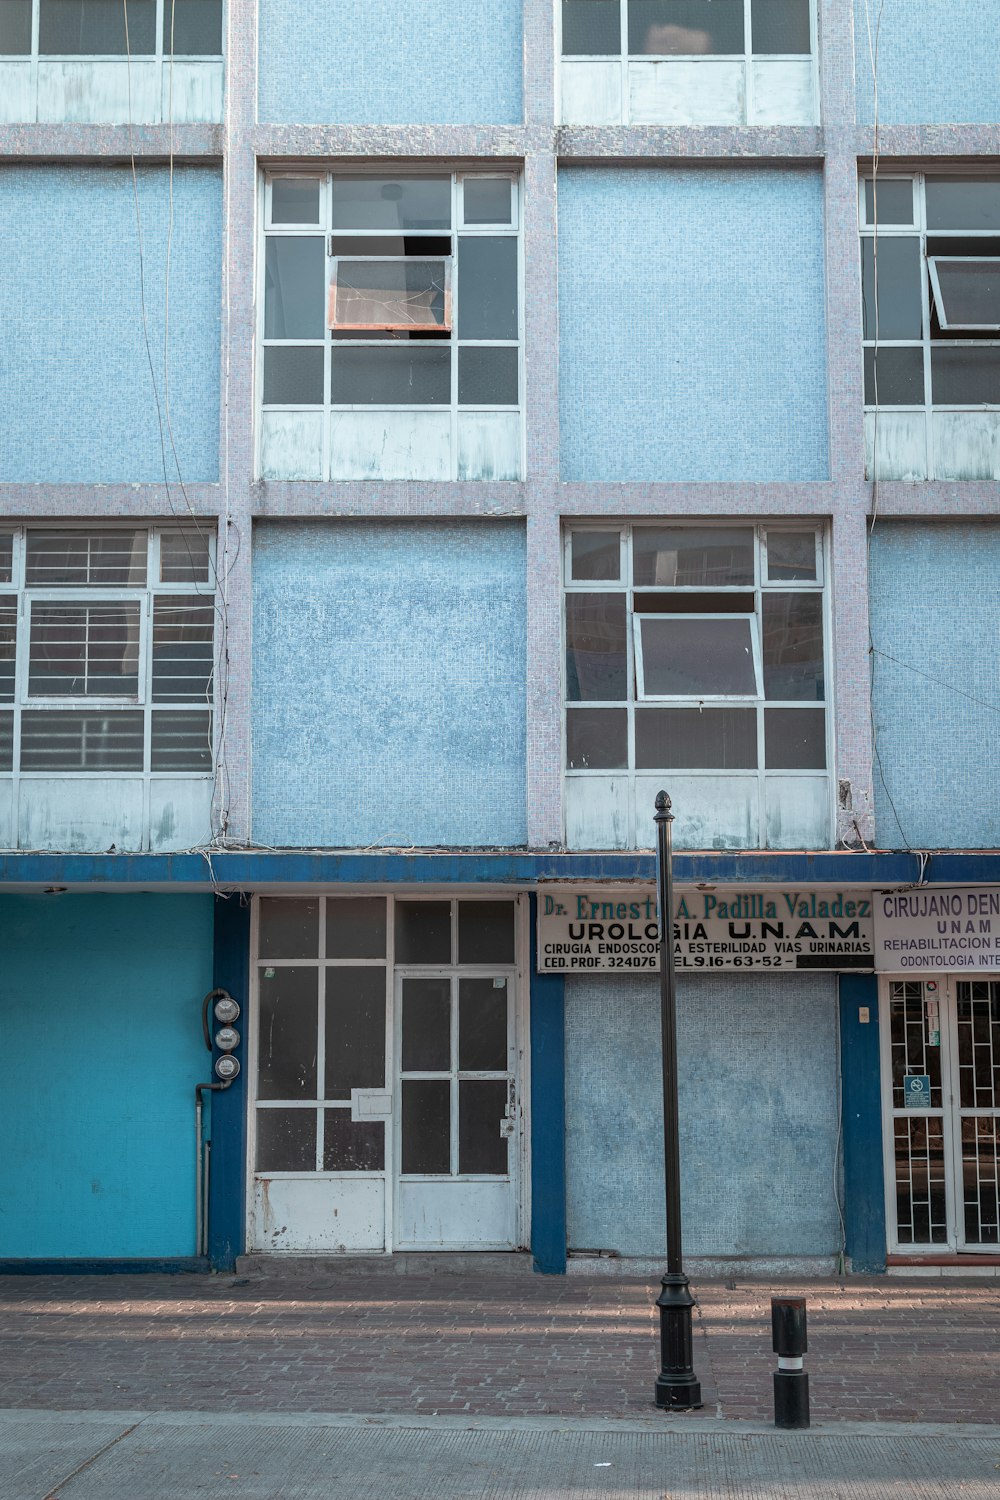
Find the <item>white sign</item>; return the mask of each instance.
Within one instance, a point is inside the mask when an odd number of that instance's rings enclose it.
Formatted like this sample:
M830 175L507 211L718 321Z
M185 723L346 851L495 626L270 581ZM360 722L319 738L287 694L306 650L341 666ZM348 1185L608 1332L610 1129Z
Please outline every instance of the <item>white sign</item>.
M760 887L725 890L675 892L675 955L677 971L812 969L873 969L873 934L869 891ZM559 886L538 893L537 962L538 972L567 973L659 970L659 933L655 890L641 887L569 889Z
M924 888L874 894L877 969L881 972L899 973L953 970L982 971L1000 970L1000 887L960 888Z

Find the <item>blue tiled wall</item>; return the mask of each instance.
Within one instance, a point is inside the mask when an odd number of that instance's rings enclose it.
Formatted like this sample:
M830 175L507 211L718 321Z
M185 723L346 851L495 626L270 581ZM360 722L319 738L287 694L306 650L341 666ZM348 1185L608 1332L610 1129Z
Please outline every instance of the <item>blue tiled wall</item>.
M405 523L339 521L259 525L254 540L253 837L270 846L518 845L525 841L525 534L521 523L463 521Z
M559 173L560 404L563 478L574 480L820 480L828 474L822 186L820 172L799 168L674 169L568 168Z
M1000 660L997 653L997 622L1000 617L1000 523L877 523L871 542L870 599L874 671L873 704L878 753L874 771L877 839L884 848L1000 848L1000 762L996 749L1000 702Z
M878 0L855 0L855 33L858 118L863 123L874 122L873 53L878 17L878 118L885 124L992 123L1000 120L1000 65L997 57L996 10L980 0L911 0L907 4L882 3Z
M727 975L679 977L678 1031L684 1250L692 1255L831 1256L840 1246L839 1218L833 1192L837 1102L836 981L833 975ZM567 1208L569 1248L616 1250L623 1255L660 1256L665 1249L659 996L656 978L604 975L566 979Z
M0 1154L0 1258L147 1258L191 1256L195 1253L194 1087L211 1076L211 1059L201 1038L201 999L212 986L212 896L139 894L135 895L3 896L0 900L0 1110L4 1148Z
M125 166L0 167L0 220L6 227L0 286L0 316L4 352L0 360L0 481L67 483L158 482L164 478L161 431L143 329L137 225L131 168ZM221 178L213 169L178 167L174 170L170 292L169 419L178 456L175 462L167 429L164 378L165 271L169 217L169 180L165 168L140 168L138 175L149 345L156 375L169 475L189 481L212 481L218 478L220 324Z
M522 41L520 0L435 0L418 4L400 4L398 0L367 0L363 5L326 0L261 0L259 31L259 117L263 122L288 123L455 124L504 124L520 122L522 115Z

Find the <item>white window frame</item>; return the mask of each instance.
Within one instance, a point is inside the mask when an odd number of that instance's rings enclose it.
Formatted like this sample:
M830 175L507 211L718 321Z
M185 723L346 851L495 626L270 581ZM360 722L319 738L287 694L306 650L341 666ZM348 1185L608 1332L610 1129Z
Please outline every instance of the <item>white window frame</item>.
M221 38L220 51L215 53L170 53L163 44L165 18L170 15L171 0L155 0L155 46L153 52L140 52L131 47L128 53L41 53L40 48L40 24L41 0L31 0L31 48L26 53L0 53L1 60L36 64L40 61L49 62L98 62L155 61L160 63L173 61L203 60L221 61L224 56L227 20L227 5L225 0L222 5Z
M963 265L994 266L1000 278L1000 257L974 257L949 255L947 256L928 256L927 261L931 282L933 298L940 326L943 330L996 332L1000 337L1000 319L987 323L951 322L948 317L947 302L940 286L939 265Z
M636 702L679 706L689 706L705 703L755 704L763 695L760 641L757 620L755 614L735 612L713 613L702 612L689 614L679 612L661 613L642 613L634 610L632 615L634 639L633 643L636 665ZM644 652L642 638L642 625L647 622L682 621L698 622L739 620L749 624L753 669L756 689L754 693L702 693L694 697L689 693L657 695L646 691L644 679ZM641 597L637 592L633 597L637 600Z

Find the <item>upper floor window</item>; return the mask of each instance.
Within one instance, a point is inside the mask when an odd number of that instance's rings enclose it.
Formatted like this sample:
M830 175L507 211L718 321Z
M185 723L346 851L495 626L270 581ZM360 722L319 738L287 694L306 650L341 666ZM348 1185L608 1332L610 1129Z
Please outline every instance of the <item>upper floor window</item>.
M999 479L1000 467L1000 179L968 176L879 175L862 180L860 190L862 301L868 472L882 478Z
M190 530L78 529L30 528L0 533L0 771L20 775L133 773L151 777L212 773L215 615L213 547L206 533Z
M0 0L0 122L143 123L222 120L223 0L127 0L30 0Z
M557 0L561 66L562 119L564 123L775 124L813 124L817 121L814 0Z
M436 173L396 177L344 173L272 175L265 184L265 230L260 289L260 471L266 479L516 479L522 474L522 403L519 190L513 173Z
M695 848L824 847L829 841L831 807L828 768L827 663L823 537L808 523L754 525L660 524L574 526L566 535L564 552L566 832L570 847L644 847L652 843L652 809L656 793L665 783L676 805L678 843Z

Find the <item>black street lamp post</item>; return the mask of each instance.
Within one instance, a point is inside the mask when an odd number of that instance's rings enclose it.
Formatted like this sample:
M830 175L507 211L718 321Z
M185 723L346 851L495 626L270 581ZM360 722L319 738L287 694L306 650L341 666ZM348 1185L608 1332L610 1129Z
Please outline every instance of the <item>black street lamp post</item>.
M702 1407L701 1389L693 1368L692 1311L694 1302L682 1264L682 1240L676 1016L676 978L673 941L672 814L670 797L662 790L655 799L657 831L657 887L660 927L660 970L667 1267L657 1304L660 1320L661 1369L655 1385L656 1406L676 1410L690 1410Z

